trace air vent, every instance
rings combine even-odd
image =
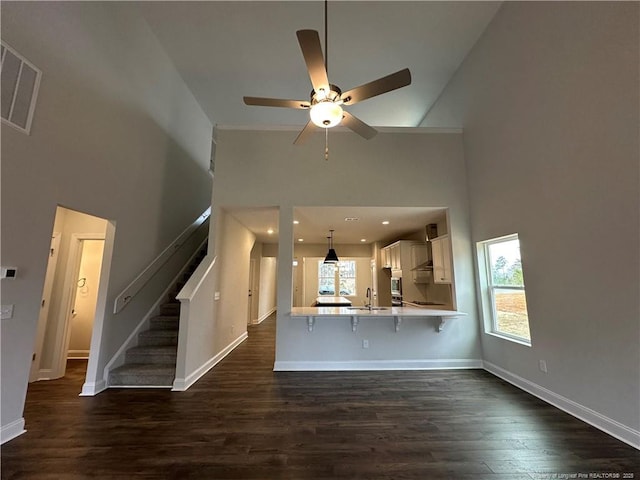
[[[0,48],[1,65],[0,70],[0,88],[1,92],[0,105],[2,121],[25,133],[29,134],[41,76],[41,71],[2,41]]]
[[[359,218],[355,217],[346,217],[345,220],[346,222],[350,222],[359,221]]]

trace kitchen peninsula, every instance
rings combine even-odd
[[[389,318],[393,320],[396,332],[399,331],[402,320],[408,318],[435,318],[439,321],[435,329],[440,333],[446,321],[455,318],[466,316],[466,313],[453,310],[444,310],[432,308],[400,307],[344,307],[294,307],[291,311],[291,318],[306,318],[309,332],[312,332],[315,322],[319,319],[330,317],[334,318],[339,317],[349,318],[353,331],[355,332],[360,321],[365,321],[371,318]]]

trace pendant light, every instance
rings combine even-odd
[[[333,234],[334,230],[330,230],[330,235],[331,236],[327,237],[329,241],[329,249],[324,261],[325,264],[334,264],[338,263],[339,260],[337,255],[333,247]]]

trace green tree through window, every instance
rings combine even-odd
[[[486,270],[486,290],[483,294],[483,311],[490,319],[491,331],[495,333],[529,343],[531,341],[525,291],[524,278],[520,252],[520,243],[517,235],[511,235],[506,237],[480,242],[479,247],[482,253],[480,264],[484,263]]]

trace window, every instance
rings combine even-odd
[[[482,303],[485,325],[490,332],[506,338],[516,340],[530,345],[531,343],[523,273],[518,235],[516,234],[477,243],[480,269],[480,282],[482,290]]]
[[[356,295],[356,262],[353,260],[346,260],[340,261],[336,264],[325,264],[321,259],[318,263],[318,294],[332,296],[352,296]],[[336,285],[340,286],[337,294],[336,292]]]

